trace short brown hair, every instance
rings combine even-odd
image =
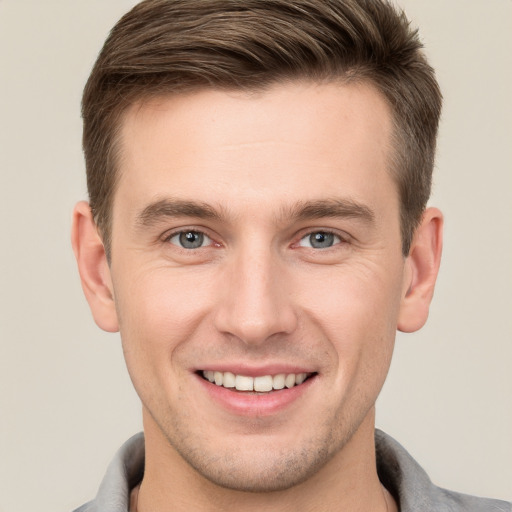
[[[111,241],[111,211],[118,173],[117,167],[118,135],[123,113],[134,102],[157,95],[187,92],[204,88],[253,90],[264,88],[276,82],[294,79],[360,81],[372,84],[385,97],[392,109],[394,124],[394,153],[391,168],[399,190],[403,255],[408,255],[412,238],[430,195],[437,131],[441,107],[441,94],[432,69],[424,57],[417,31],[412,29],[404,13],[395,9],[388,0],[145,0],[137,5],[116,24],[103,46],[84,90],[82,112],[84,124],[83,143],[91,208],[109,256]]]

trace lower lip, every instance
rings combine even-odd
[[[196,376],[204,390],[208,393],[209,397],[226,410],[237,415],[252,416],[269,416],[277,413],[289,407],[300,399],[305,392],[313,385],[317,378],[316,374],[309,378],[302,384],[289,389],[287,388],[266,393],[259,393],[237,392],[211,383],[197,374]]]

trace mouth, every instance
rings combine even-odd
[[[266,394],[285,389],[289,389],[300,386],[309,379],[316,375],[316,373],[281,373],[273,375],[250,376],[219,371],[207,370],[197,372],[201,377],[211,383],[234,392],[238,392],[252,394]]]

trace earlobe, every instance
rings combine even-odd
[[[92,312],[95,321],[100,328],[109,332],[115,332],[119,330],[109,266],[107,260],[103,244],[95,223],[88,202],[82,201],[76,205],[73,212],[71,242],[77,262],[83,290]]]
[[[441,260],[442,244],[443,218],[442,213],[436,208],[428,208],[424,213],[420,225],[416,230],[407,260],[403,295],[401,303],[397,328],[403,332],[413,332],[421,328],[425,323],[427,319]]]

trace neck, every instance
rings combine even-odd
[[[317,511],[328,512],[337,512],[341,510],[383,512],[393,512],[397,509],[392,497],[381,485],[376,470],[374,435],[374,411],[372,410],[355,433],[339,452],[311,477],[305,481],[286,490],[264,493],[239,491],[223,488],[209,481],[188,465],[172,447],[152,420],[145,417],[144,423],[146,439],[146,462],[144,479],[140,487],[133,494],[133,508],[138,512],[183,512],[191,510],[198,512],[213,512],[231,509],[239,509],[248,512],[284,512],[288,511],[301,512]]]

